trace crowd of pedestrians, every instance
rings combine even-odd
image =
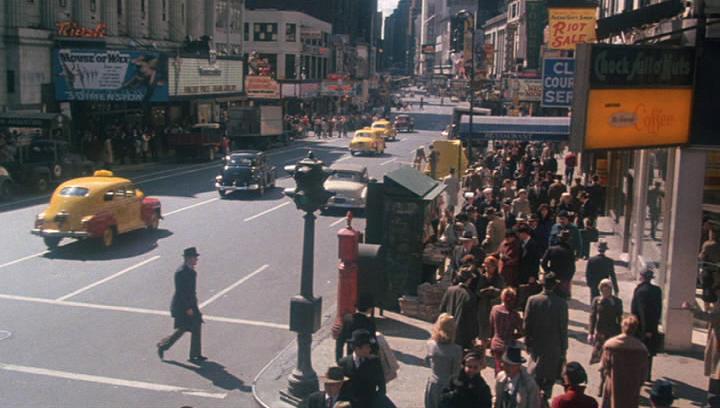
[[[651,380],[652,359],[662,344],[658,329],[662,305],[661,289],[652,283],[653,269],[645,269],[627,310],[621,300],[613,260],[607,256],[608,243],[599,239],[597,220],[604,210],[604,189],[597,176],[576,177],[577,157],[562,154],[551,144],[496,143],[477,158],[462,177],[453,171],[448,177],[457,179],[459,189],[451,193],[464,199],[448,198],[446,209],[434,223],[433,239],[449,247],[446,263],[440,272],[453,283],[444,294],[426,351],[426,361],[432,370],[425,389],[425,408],[465,408],[604,407],[621,408],[638,406],[642,385]],[[382,379],[387,364],[380,364],[384,354],[374,337],[375,329],[368,305],[360,303],[356,314],[346,316],[336,350],[336,359],[346,378],[340,395],[354,407],[391,407]],[[589,322],[585,340],[593,349],[586,362],[567,361],[570,290],[580,258],[588,261],[584,276],[591,297]],[[648,398],[655,407],[670,406],[674,399],[672,383],[657,379]],[[602,381],[597,392],[586,392],[588,374],[584,366],[594,366],[600,373]],[[480,374],[486,367],[486,358],[494,362],[495,384],[488,384]],[[553,396],[553,387],[559,381],[565,392]],[[590,257],[590,246],[597,242],[597,255]],[[364,366],[366,360],[379,360],[372,368]],[[358,351],[358,346],[367,344],[367,349]],[[558,166],[557,159],[565,161],[565,166]],[[563,175],[558,174],[559,167],[564,167]]]
[[[343,138],[348,137],[354,131],[361,128],[369,126],[381,117],[371,113],[351,113],[349,114],[332,114],[326,115],[320,114],[290,115],[286,115],[285,120],[285,127],[298,137],[302,138],[311,136],[320,139]]]

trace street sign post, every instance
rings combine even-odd
[[[575,62],[574,58],[547,58],[543,60],[543,71],[542,80],[543,86],[541,107],[563,108],[569,108],[572,104],[572,100],[574,84]]]

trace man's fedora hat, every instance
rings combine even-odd
[[[183,256],[186,257],[197,257],[200,255],[197,251],[196,247],[188,247],[190,248],[186,248],[183,252]]]
[[[516,365],[520,365],[525,363],[526,359],[522,357],[521,352],[521,348],[516,344],[510,344],[507,348],[502,357],[502,361],[509,364]]]
[[[602,240],[601,239],[598,243],[598,251],[603,252],[608,250],[608,244],[606,241]]]
[[[353,347],[358,347],[362,346],[366,344],[371,344],[369,345],[375,344],[375,340],[367,330],[363,329],[359,329],[352,332],[352,336],[349,342]]]
[[[345,382],[349,380],[349,378],[345,377],[342,367],[333,366],[335,367],[329,367],[326,372],[325,375],[321,377],[324,383],[341,383]]]

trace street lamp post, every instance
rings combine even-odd
[[[282,396],[294,402],[298,402],[307,395],[318,390],[318,378],[312,366],[311,355],[312,334],[319,330],[320,324],[322,299],[313,295],[315,213],[319,209],[323,207],[332,194],[324,189],[323,184],[330,174],[329,170],[324,166],[322,161],[316,159],[311,151],[306,157],[296,164],[283,168],[295,179],[296,187],[285,189],[284,193],[294,201],[298,209],[305,212],[300,294],[290,299],[290,330],[297,333],[297,346],[298,350],[296,366],[288,378],[288,392],[281,392]]]
[[[475,94],[473,88],[473,81],[475,78],[475,30],[474,17],[473,13],[466,10],[462,10],[455,15],[460,19],[464,19],[464,33],[466,35],[468,28],[471,33],[471,46],[469,47],[464,42],[464,49],[466,50],[471,49],[470,55],[464,55],[466,67],[467,65],[467,58],[470,57],[470,78],[468,82],[469,92],[469,136],[467,142],[467,148],[468,160],[471,166],[472,164],[472,147],[473,125],[474,102]],[[466,42],[467,40],[465,35],[463,37]]]

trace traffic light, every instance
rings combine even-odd
[[[308,212],[313,212],[323,207],[327,201],[333,194],[324,189],[324,182],[331,174],[329,170],[324,166],[322,161],[316,159],[311,151],[307,157],[296,164],[285,166],[284,170],[292,176],[296,184],[295,188],[285,188],[284,194],[293,199],[298,209]]]

